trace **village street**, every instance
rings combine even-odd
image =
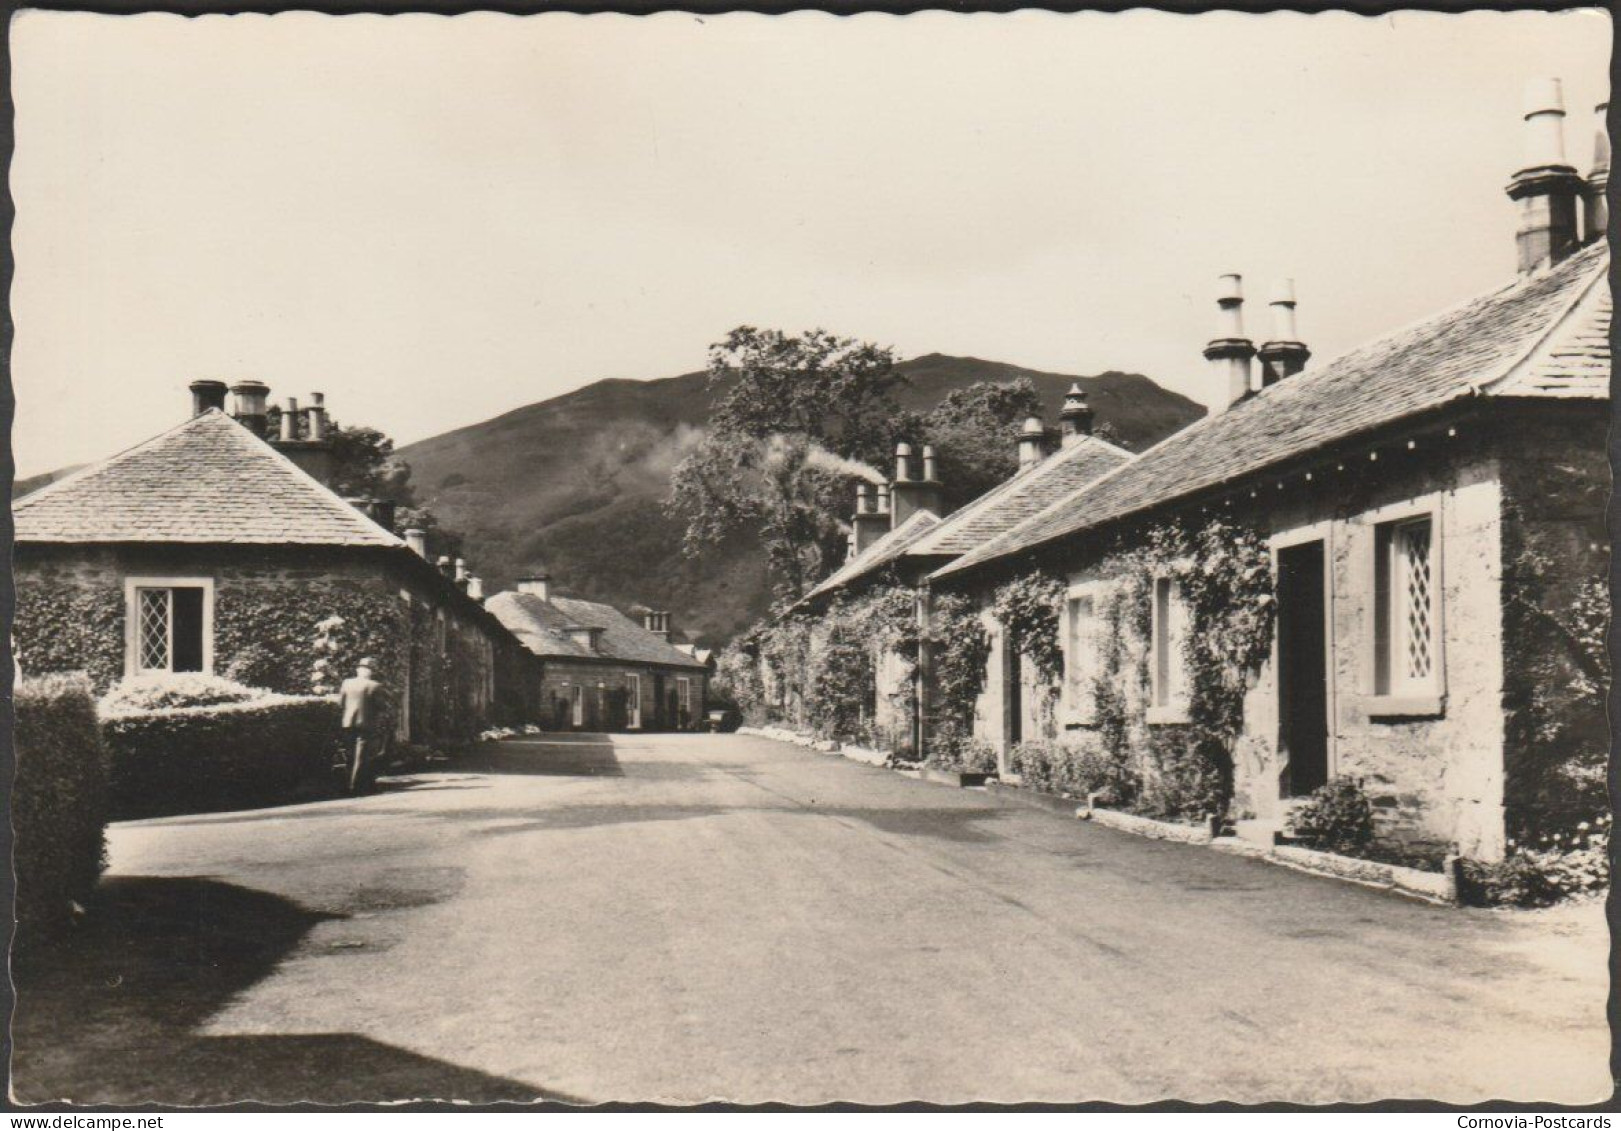
[[[1608,1095],[1603,922],[1597,907],[1535,914],[1447,910],[1194,847],[1159,843],[751,736],[548,736],[508,741],[446,773],[385,781],[383,793],[355,800],[115,825],[104,915],[40,977],[24,980],[15,1032],[17,1098],[189,1102],[401,1099],[422,1095],[461,1099],[825,1101],[1366,1101],[1386,1097],[1596,1101]]]

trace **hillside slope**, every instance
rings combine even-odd
[[[523,569],[544,562],[560,591],[625,607],[639,603],[672,610],[674,626],[710,642],[722,641],[765,611],[770,601],[762,554],[745,538],[690,561],[681,555],[682,526],[662,512],[672,468],[700,437],[712,401],[703,372],[648,381],[608,380],[401,448],[399,454],[411,464],[418,495],[450,526],[467,533],[469,558],[492,592],[508,586]],[[930,354],[900,365],[912,383],[899,396],[904,407],[927,410],[949,392],[979,380],[1033,380],[1053,421],[1070,382],[1080,380],[1100,421],[1110,422],[1131,447],[1141,449],[1200,416],[1203,408],[1142,376],[1112,372],[1089,378],[1047,373],[976,359]]]

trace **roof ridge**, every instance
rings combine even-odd
[[[1574,289],[1575,293],[1542,333],[1536,337],[1519,355],[1504,366],[1501,372],[1492,377],[1468,383],[1471,392],[1490,395],[1495,389],[1506,385],[1533,361],[1546,353],[1547,348],[1568,325],[1593,295],[1602,289],[1598,284],[1607,282],[1607,273],[1603,269],[1605,256],[1596,256],[1592,277],[1584,284]]]

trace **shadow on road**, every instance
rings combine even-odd
[[[560,733],[484,744],[454,761],[455,771],[475,773],[569,776],[624,776],[612,740],[605,735]]]
[[[273,895],[203,878],[126,877],[104,881],[88,924],[68,939],[18,948],[14,960],[13,1093],[24,1104],[70,1099],[78,1103],[210,1105],[241,1101],[334,1103],[427,1098],[491,1101],[571,1098],[420,1055],[351,1033],[206,1037],[198,1031],[226,1002],[268,976],[316,924],[341,916],[314,913]]]

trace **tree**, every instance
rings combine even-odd
[[[710,348],[709,383],[717,398],[705,440],[674,469],[670,509],[686,521],[685,550],[694,556],[742,528],[756,531],[765,549],[777,598],[788,602],[803,594],[842,555],[852,484],[858,477],[876,479],[894,444],[896,423],[903,418],[894,394],[905,382],[891,350],[816,330],[798,336],[741,326]]]
[[[1025,418],[1042,413],[1041,397],[1028,377],[1006,382],[979,382],[951,392],[933,409],[918,420],[915,433],[935,447],[947,502],[954,507],[966,504],[1017,472],[1017,433]]]
[[[366,425],[344,426],[329,417],[326,432],[333,456],[331,490],[345,498],[368,498],[392,503],[396,506],[395,521],[399,529],[417,528],[429,533],[430,554],[457,556],[464,538],[460,533],[443,527],[435,514],[416,497],[410,464],[394,456],[394,441],[381,431]],[[280,406],[271,405],[267,413],[267,435],[280,435]]]

